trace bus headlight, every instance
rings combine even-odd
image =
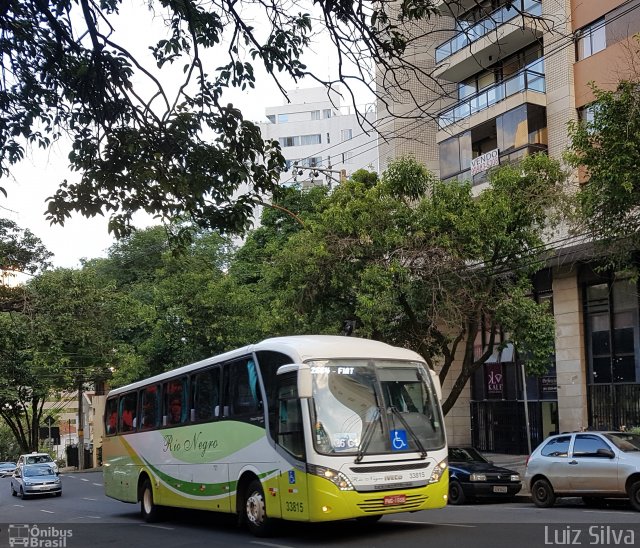
[[[475,482],[486,481],[486,479],[487,479],[485,474],[477,473],[472,473],[469,478],[471,482],[472,481]]]
[[[307,466],[307,471],[310,473],[328,480],[335,484],[341,491],[346,491],[355,490],[349,479],[341,472],[325,467],[309,464]]]
[[[435,483],[439,481],[447,469],[448,463],[446,459],[436,465],[433,470],[429,479],[429,483]]]

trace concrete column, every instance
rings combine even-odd
[[[560,431],[575,431],[588,427],[587,398],[587,373],[582,305],[582,297],[575,268],[568,271],[558,271],[554,273],[553,292],[554,313],[556,322],[556,360],[559,426]]]

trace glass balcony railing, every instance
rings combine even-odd
[[[439,114],[439,128],[443,129],[480,111],[484,110],[505,99],[520,92],[528,90],[545,93],[545,78],[544,73],[528,68],[517,73],[513,76],[464,99],[452,107]],[[543,70],[542,63],[537,62],[535,67]]]
[[[447,57],[455,53],[494,30],[499,26],[518,17],[522,16],[521,13],[525,13],[533,16],[542,16],[542,10],[541,0],[513,0],[512,2],[494,11],[488,17],[477,23],[462,30],[451,39],[437,47],[435,54],[436,62],[440,62]],[[465,21],[458,21],[458,25],[462,25]]]

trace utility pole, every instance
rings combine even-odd
[[[83,409],[83,388],[82,377],[80,377],[78,381],[78,420],[77,424],[78,440],[78,470],[84,470],[84,432]]]

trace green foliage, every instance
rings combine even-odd
[[[527,360],[530,372],[541,373],[549,364],[553,350],[554,332],[553,317],[524,295],[530,289],[529,276],[541,267],[545,255],[542,234],[561,198],[564,175],[557,162],[541,155],[526,158],[516,166],[505,166],[491,172],[491,187],[475,197],[469,184],[439,182],[412,158],[393,161],[378,183],[360,174],[335,189],[304,222],[304,227],[273,248],[268,262],[261,268],[262,278],[255,283],[269,296],[279,322],[273,322],[277,330],[287,332],[339,332],[345,319],[356,319],[358,334],[415,349],[431,363],[443,363],[441,379],[445,377],[461,343],[471,341],[465,347],[462,370],[444,407],[449,410],[471,374],[488,357],[474,355],[474,343],[484,323],[493,342],[501,325],[509,335],[502,343],[511,341]]]
[[[569,127],[571,142],[567,158],[574,167],[584,169],[589,182],[581,186],[578,194],[579,216],[578,231],[587,232],[602,243],[602,249],[615,260],[628,264],[628,252],[638,250],[640,222],[637,214],[640,198],[640,95],[637,82],[622,81],[614,91],[601,90],[594,86],[593,122],[572,122]]]
[[[239,232],[248,229],[254,207],[274,188],[285,162],[277,142],[263,140],[257,125],[245,119],[241,111],[224,100],[225,90],[255,88],[258,69],[262,68],[283,92],[282,76],[297,82],[307,76],[333,90],[336,83],[311,73],[301,58],[313,45],[319,22],[333,39],[338,75],[345,93],[352,96],[358,84],[376,90],[364,67],[375,66],[391,75],[396,71],[429,78],[429,73],[403,58],[408,39],[402,22],[423,20],[437,13],[434,0],[404,0],[395,21],[396,8],[385,2],[365,6],[347,1],[321,0],[312,3],[231,1],[203,2],[196,0],[137,2],[149,10],[148,21],[139,21],[142,29],[156,17],[164,21],[165,36],[148,45],[156,65],[150,68],[121,42],[115,17],[123,4],[122,0],[95,2],[64,0],[5,0],[0,9],[1,54],[4,84],[0,100],[0,174],[7,175],[11,166],[22,160],[28,146],[44,149],[70,139],[69,167],[78,174],[78,180],[64,180],[48,204],[47,219],[62,225],[74,211],[86,216],[109,215],[109,229],[117,238],[130,234],[136,212],[147,212],[166,224],[185,218],[199,228]],[[184,75],[182,81],[166,70],[173,64],[182,63]],[[185,245],[192,233],[179,231],[177,244]]]

